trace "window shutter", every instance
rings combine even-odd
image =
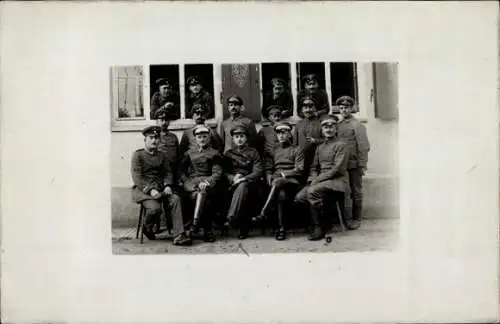
[[[398,116],[398,86],[397,63],[374,63],[374,77],[375,99],[375,117],[384,120],[397,120]]]

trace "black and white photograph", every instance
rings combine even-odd
[[[114,254],[212,253],[234,253],[392,251],[397,247],[399,232],[398,169],[398,62],[338,62],[322,61],[318,62],[268,62],[241,64],[158,64],[111,67],[111,103],[112,241]]]

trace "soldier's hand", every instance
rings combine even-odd
[[[306,137],[306,141],[309,143],[315,143],[315,139],[311,137]]]
[[[171,188],[172,187],[166,186],[164,189],[163,193],[168,196],[172,194],[173,192]]]
[[[267,174],[266,177],[266,182],[270,187],[271,185],[272,180],[272,176],[271,174]]]
[[[155,189],[152,189],[150,193],[151,196],[155,199],[157,199],[161,197],[161,195],[159,191]]]
[[[367,168],[366,167],[362,167],[361,170],[362,177],[363,176],[365,176]]]
[[[242,176],[241,174],[237,174],[233,177],[232,181],[235,185]]]
[[[234,183],[236,185],[242,182],[248,181],[247,180],[245,177],[241,177],[237,179]]]
[[[208,188],[208,183],[204,181],[205,182],[201,182],[199,185],[199,189],[203,191],[206,190],[207,186]]]

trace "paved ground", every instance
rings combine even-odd
[[[363,221],[361,226],[358,230],[342,232],[337,226],[327,235],[333,240],[329,244],[324,241],[311,242],[307,240],[307,234],[299,231],[290,234],[286,241],[278,242],[269,234],[263,235],[254,231],[248,239],[240,241],[233,235],[229,237],[218,237],[216,243],[205,243],[197,239],[191,247],[183,247],[173,246],[169,239],[150,241],[144,238],[144,244],[140,244],[139,240],[135,239],[135,228],[121,228],[113,229],[113,254],[168,254],[242,253],[311,252],[339,252],[362,251],[391,251],[397,246],[399,233],[399,219],[372,219]]]

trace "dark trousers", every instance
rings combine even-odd
[[[159,200],[149,199],[142,201],[141,204],[145,207],[146,211],[145,220],[145,230],[152,231],[153,226],[159,219],[162,213],[162,204],[167,217],[170,217],[172,221],[172,230],[174,234],[181,234],[184,230],[184,226],[182,210],[181,205],[181,200],[179,196],[175,194],[167,196],[163,196]]]
[[[349,169],[348,172],[349,176],[350,196],[353,202],[362,202],[363,198],[363,194],[362,181],[363,173],[362,168],[357,168],[353,169]]]
[[[284,227],[288,226],[289,222],[286,210],[290,205],[293,201],[296,194],[299,188],[299,183],[295,180],[291,180],[284,178],[286,179],[278,179],[273,182],[273,184],[276,188],[275,193],[273,198],[273,202],[277,208],[277,214],[275,219],[277,222],[279,227]]]

